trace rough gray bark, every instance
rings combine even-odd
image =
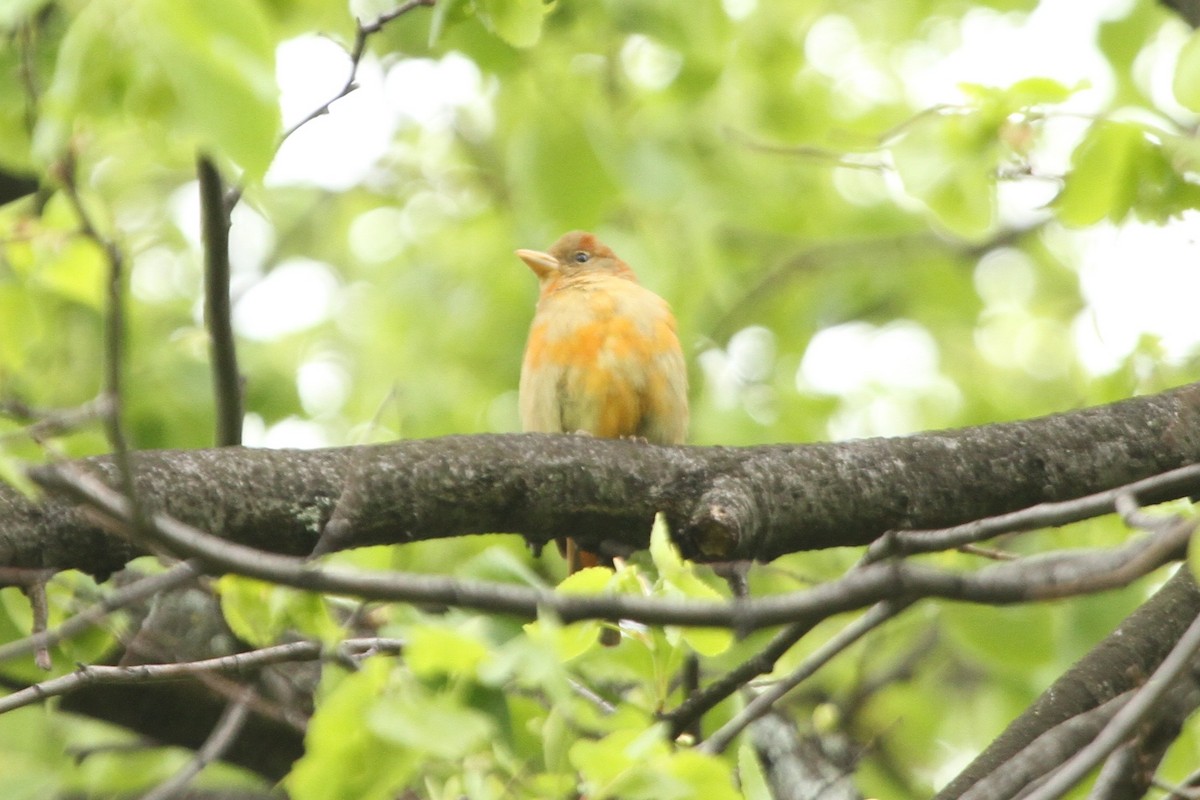
[[[228,448],[186,451],[144,451],[132,457],[140,499],[146,506],[233,541],[284,554],[308,555],[320,540],[325,550],[490,532],[518,532],[537,545],[568,533],[589,549],[622,552],[644,546],[655,511],[666,511],[684,554],[697,560],[770,559],[790,552],[869,543],[887,530],[936,528],[1111,488],[1200,460],[1200,383],[1160,394],[1038,419],[889,439],[741,448],[655,446],[635,441],[532,434],[456,436],[372,446],[305,451]],[[0,485],[0,565],[75,568],[103,577],[137,554],[127,543],[100,530],[79,510],[52,498],[37,504]],[[116,468],[109,457],[78,461],[80,467],[118,485]]]

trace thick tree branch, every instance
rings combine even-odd
[[[1139,724],[1143,723],[1181,676],[1194,667],[1194,655],[1200,648],[1200,617],[1196,617],[1174,648],[1146,682],[1114,716],[1102,732],[1085,747],[1077,752],[1042,786],[1029,795],[1028,800],[1056,800],[1069,790],[1129,738]],[[1195,695],[1194,682],[1185,688]]]
[[[1181,570],[1153,597],[1132,614],[1111,634],[1050,687],[961,773],[936,796],[936,800],[947,800],[962,797],[973,787],[987,781],[992,785],[1012,778],[1009,765],[1019,753],[1045,733],[1136,688],[1156,670],[1200,613],[1200,592],[1187,568]],[[1081,743],[1068,743],[1068,753],[1078,752]],[[1176,711],[1186,716],[1195,706],[1181,707]],[[1090,741],[1094,731],[1080,741]]]
[[[655,512],[665,511],[684,554],[697,560],[770,559],[789,552],[867,544],[888,530],[942,527],[1102,491],[1200,461],[1200,385],[1192,384],[1166,393],[1039,419],[894,438],[823,444],[752,447],[662,447],[633,441],[536,434],[457,436],[370,446],[307,451],[241,449],[142,452],[131,454],[138,495],[149,508],[254,548],[293,555],[309,554],[336,510],[341,521],[332,550],[499,531],[519,533],[540,544],[568,532],[591,550],[626,551],[645,545]],[[120,567],[140,550],[102,530],[71,504],[53,498],[38,505],[0,485],[0,565],[81,569],[100,576]],[[1172,483],[1136,491],[1140,503],[1159,502],[1200,489]],[[120,475],[108,456],[77,461],[79,467],[117,486]]]
[[[214,573],[230,572],[311,591],[358,596],[365,599],[446,605],[533,619],[550,612],[566,623],[587,619],[629,619],[645,623],[729,627],[743,632],[816,616],[820,619],[887,599],[900,603],[924,596],[997,604],[1047,600],[1117,588],[1183,555],[1195,525],[1187,519],[1111,550],[1080,550],[1001,563],[966,574],[942,571],[905,562],[868,565],[809,590],[731,602],[696,602],[626,595],[583,596],[562,594],[547,589],[398,572],[366,572],[318,565],[310,561],[264,552],[225,541],[167,516],[155,515],[142,526],[133,526],[129,505],[120,495],[93,479],[58,468],[40,473],[41,484],[85,502],[102,524],[133,537],[145,537],[149,546],[183,557],[197,557]]]

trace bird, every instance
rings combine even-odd
[[[514,252],[533,272],[539,281],[539,295],[523,358],[519,383],[519,407],[522,429],[527,432],[584,433],[603,438],[634,438],[657,444],[683,444],[689,423],[687,367],[678,337],[676,320],[666,300],[639,284],[633,269],[592,233],[571,230],[560,238],[546,251],[519,249]],[[561,544],[570,572],[603,563],[598,555],[580,550],[569,537]]]

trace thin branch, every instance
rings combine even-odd
[[[1200,617],[1197,617],[1159,667],[1093,741],[1065,763],[1046,783],[1027,796],[1024,800],[1055,800],[1065,794],[1111,753],[1115,751],[1151,713],[1159,701],[1180,675],[1193,666],[1193,659],[1200,650]]]
[[[1019,511],[940,530],[890,532],[868,548],[857,569],[891,556],[938,551],[955,547],[962,549],[973,547],[966,543],[1007,533],[1065,524],[1107,513],[1121,507],[1122,498],[1180,493],[1185,494],[1200,487],[1200,465],[1192,465],[1108,491],[1061,503],[1045,503]],[[661,718],[670,722],[672,737],[676,736],[727,697],[757,675],[770,673],[777,660],[816,625],[818,618],[794,623],[778,633],[764,649],[684,701]],[[996,556],[997,560],[1013,561],[1020,560],[1011,554],[994,554],[989,551],[980,555]],[[1161,518],[1152,518],[1156,529]],[[1133,526],[1134,517],[1126,519]]]
[[[1139,756],[1133,740],[1124,743],[1107,757],[1094,782],[1088,796],[1088,800],[1115,800],[1129,796],[1130,779],[1140,771]]]
[[[744,632],[815,616],[820,619],[888,599],[932,597],[998,604],[1054,599],[1124,586],[1142,575],[1183,556],[1194,526],[1184,520],[1164,533],[1139,537],[1118,548],[1059,553],[989,566],[972,573],[948,572],[907,563],[871,565],[809,590],[731,603],[698,602],[631,596],[571,596],[544,589],[416,574],[367,572],[317,565],[310,561],[268,553],[220,539],[167,516],[153,515],[145,529],[130,527],[128,502],[99,481],[60,465],[37,472],[37,480],[44,488],[69,495],[109,518],[112,526],[126,535],[145,538],[150,546],[202,560],[210,572],[231,572],[312,591],[353,595],[367,599],[440,604],[532,619],[549,612],[569,623],[586,619],[633,620],[645,623],[727,627]]]
[[[960,800],[997,800],[1016,797],[1024,790],[1037,783],[1047,773],[1079,750],[1082,742],[1091,741],[1129,700],[1133,691],[1127,691],[1091,708],[1074,715],[1051,727],[1006,759],[1002,767],[990,773],[961,794]]]
[[[356,661],[374,654],[398,654],[403,646],[402,640],[376,637],[344,640],[333,649],[315,641],[301,641],[266,647],[251,651],[189,662],[150,664],[126,666],[82,665],[71,673],[35,684],[0,698],[0,714],[55,696],[64,695],[92,684],[137,684],[199,677],[215,673],[249,673],[274,664],[318,660],[348,659]]]
[[[385,25],[397,18],[419,7],[433,7],[437,0],[409,0],[392,10],[379,15],[372,22],[364,24],[356,20],[355,38],[348,53],[351,63],[351,69],[342,87],[330,98],[284,132],[281,138],[281,143],[302,127],[315,119],[328,113],[333,103],[354,91],[357,87],[357,72],[369,38],[382,30]]]
[[[0,401],[0,415],[28,423],[23,429],[0,435],[0,442],[12,440],[23,436],[40,443],[48,438],[69,433],[111,413],[111,409],[106,397],[102,395],[75,408],[61,409],[43,409],[31,407],[17,400],[8,400]]]
[[[1200,789],[1188,786],[1186,781],[1181,785],[1171,784],[1157,777],[1152,780],[1152,785],[1166,793],[1166,800],[1200,800]]]
[[[857,153],[847,153],[809,145],[786,145],[763,141],[741,130],[726,125],[723,131],[726,137],[735,143],[758,152],[794,156],[830,162],[839,167],[877,172],[891,171],[893,167],[884,160],[854,160],[863,157]]]
[[[220,447],[241,444],[243,416],[242,377],[238,368],[235,338],[231,320],[229,240],[230,218],[225,203],[222,177],[210,157],[201,155],[197,160],[205,259],[205,321],[209,335],[216,414],[216,445]]]
[[[196,561],[178,563],[166,572],[141,579],[105,596],[82,612],[66,620],[56,628],[38,633],[22,639],[0,645],[0,662],[50,647],[93,628],[108,615],[118,610],[185,583],[202,574]]]
[[[125,262],[124,255],[114,240],[100,233],[85,205],[78,189],[74,154],[68,150],[60,169],[61,183],[65,194],[77,217],[82,234],[100,247],[109,266],[106,284],[106,303],[104,323],[103,407],[107,413],[103,417],[107,434],[120,475],[123,494],[130,500],[133,521],[140,525],[142,512],[134,486],[133,472],[130,464],[129,447],[122,420],[123,410],[123,384],[125,361],[126,331]]]
[[[790,624],[777,633],[763,649],[686,699],[670,712],[662,714],[661,718],[670,724],[669,734],[672,739],[694,726],[702,716],[726,698],[733,694],[753,678],[771,672],[778,660],[820,621],[821,616],[813,615],[808,619]]]
[[[885,262],[891,269],[900,266],[897,261],[903,259],[928,260],[931,251],[971,259],[994,248],[1020,241],[1025,236],[1041,227],[1038,225],[1001,231],[987,241],[976,244],[959,242],[931,233],[910,233],[870,238],[833,241],[813,245],[790,256],[764,273],[735,299],[708,328],[708,335],[718,342],[733,333],[750,311],[760,303],[779,296],[789,282],[806,273],[835,267],[876,266]]]
[[[895,601],[885,600],[875,605],[863,615],[849,624],[805,659],[797,669],[756,696],[745,707],[701,744],[699,750],[718,755],[751,723],[769,712],[774,704],[841,652],[872,630],[896,616],[911,604],[907,601]]]
[[[892,531],[869,546],[860,563],[866,565],[885,558],[940,551],[960,547],[1005,534],[1061,526],[1117,511],[1117,500],[1124,495],[1138,501],[1144,498],[1157,499],[1167,495],[1178,497],[1200,492],[1200,464],[1193,464],[1115,488],[1067,501],[1043,503],[1017,511],[938,530]]]
[[[40,93],[37,81],[37,72],[35,46],[37,36],[36,21],[30,18],[20,22],[15,33],[19,40],[19,62],[18,75],[24,94],[23,121],[26,133],[32,136],[37,124],[37,109],[40,97]]]
[[[227,751],[244,727],[249,717],[253,690],[246,688],[239,697],[229,702],[210,735],[189,761],[175,774],[142,797],[141,800],[170,800],[180,794],[207,765],[220,757]]]
[[[32,631],[34,635],[45,633],[47,628],[49,613],[46,591],[46,584],[53,572],[43,571],[47,573],[43,578],[28,585],[23,590],[29,601],[32,613]],[[47,647],[43,646],[35,649],[35,663],[38,668],[48,671],[52,668],[52,661]]]
[[[342,87],[331,97],[283,132],[276,145],[276,150],[297,131],[314,120],[329,113],[332,105],[358,88],[357,75],[369,38],[383,29],[387,23],[422,6],[429,7],[436,5],[437,0],[408,0],[394,9],[381,14],[369,23],[365,24],[355,19],[355,38],[348,52],[350,59],[350,71]],[[240,200],[242,191],[241,186],[233,186],[226,192],[223,201],[226,212],[230,212]]]

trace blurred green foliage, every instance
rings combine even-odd
[[[956,95],[926,104],[918,82],[962,47],[971,26],[1018,27],[1037,3],[934,0],[830,6],[821,2],[448,0],[398,17],[369,39],[358,91],[300,130],[280,148],[342,163],[359,140],[312,145],[314,135],[365,95],[385,136],[366,169],[338,184],[270,174],[284,124],[275,61],[287,41],[353,43],[352,10],[321,0],[25,0],[0,7],[0,170],[40,176],[41,190],[0,207],[0,402],[63,410],[95,398],[101,384],[105,255],[79,232],[61,180],[73,168],[85,207],[128,258],[130,318],[124,419],[138,448],[207,446],[213,433],[193,162],[209,152],[244,193],[233,217],[235,301],[251,443],[333,444],[517,429],[515,386],[536,283],[511,250],[547,245],[568,228],[594,229],[676,308],[692,372],[693,442],[737,445],[900,433],[1032,416],[1160,389],[1197,376],[1195,348],[1170,356],[1150,332],[1098,370],[1084,360],[1079,335],[1094,313],[1079,280],[1089,235],[1113,225],[1171,222],[1199,206],[1193,112],[1200,104],[1200,47],[1177,20],[1147,0],[1098,22],[1094,72],[1078,84],[1020,68],[1000,86],[954,75]],[[305,756],[285,783],[296,799],[392,797],[405,785],[431,797],[554,797],[582,784],[589,797],[762,797],[763,785],[743,746],[717,758],[665,745],[653,715],[679,702],[678,668],[694,646],[711,678],[764,645],[765,633],[731,644],[723,633],[631,630],[613,652],[595,647],[596,622],[573,627],[393,608],[380,613],[385,632],[412,640],[408,659],[374,658],[353,675],[327,666]],[[1001,609],[921,605],[836,660],[782,705],[806,730],[836,730],[863,746],[859,788],[870,795],[918,798],[937,786],[1146,595],[1142,586],[1081,602]],[[113,769],[115,754],[74,766],[59,743],[95,739],[96,731],[28,711],[0,718],[0,760],[8,797],[41,797],[55,785],[106,795],[166,773]],[[545,586],[560,568],[551,555],[534,561],[512,537],[480,537],[338,556],[350,563]],[[227,577],[219,588],[232,626],[247,641],[262,645],[290,631],[336,639],[335,616],[317,599]],[[617,577],[577,575],[566,588],[706,597],[728,591],[710,572],[681,564],[660,548]],[[842,573],[856,553],[813,553],[784,558],[751,573],[754,593],[784,592]],[[1018,550],[1115,542],[1126,532],[1104,521],[1011,543]],[[0,476],[45,453],[23,434],[26,418],[0,415]],[[96,424],[50,439],[53,452],[83,456],[109,447]],[[7,588],[0,627],[6,641],[29,629],[20,597]],[[1183,53],[1164,90],[1145,66],[1171,44]],[[826,622],[779,663],[785,671],[839,628]],[[56,654],[60,671],[103,646],[100,633]],[[856,691],[907,658],[914,670],[861,698]],[[572,680],[599,687],[610,709],[570,689]],[[374,0],[351,4],[364,21],[392,7]],[[734,713],[732,699],[705,718],[710,730]],[[979,559],[946,554],[937,563],[971,569]],[[331,97],[349,65],[330,66]],[[1190,759],[1176,750],[1167,764],[1186,773]],[[436,109],[426,117],[404,116],[422,102]],[[32,679],[26,664],[3,670]]]

